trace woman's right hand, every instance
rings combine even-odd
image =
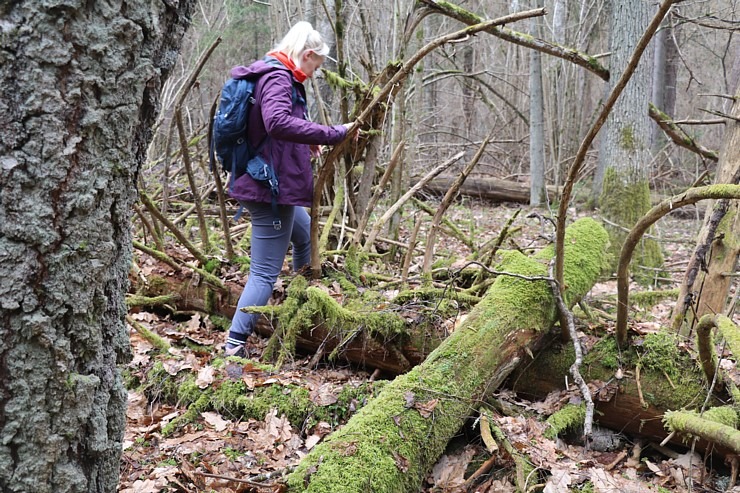
[[[359,137],[359,125],[357,121],[352,121],[354,122],[350,122],[342,124],[347,130],[347,135],[351,137],[354,142],[357,142]]]

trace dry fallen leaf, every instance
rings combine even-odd
[[[133,391],[128,391],[128,406],[126,410],[126,417],[130,420],[138,423],[148,416],[148,401],[145,394]]]
[[[311,450],[315,445],[319,443],[322,438],[323,437],[317,434],[313,434],[307,438],[305,442],[305,446],[307,450]]]
[[[203,412],[201,414],[205,421],[217,431],[220,432],[226,430],[231,423],[231,421],[223,419],[219,413],[213,412]]]
[[[421,416],[425,418],[429,418],[431,416],[439,401],[438,399],[433,399],[425,403],[415,403],[413,407],[418,410]]]
[[[215,369],[211,366],[205,366],[199,370],[196,380],[196,384],[200,389],[204,389],[208,387],[214,381],[215,373]]]
[[[395,451],[392,451],[393,456],[397,467],[401,472],[406,473],[409,468],[409,463],[408,459],[404,457]]]
[[[459,453],[452,455],[445,454],[438,460],[433,469],[430,478],[435,490],[446,491],[450,491],[460,487],[465,483],[465,473],[471,461],[475,455],[475,448],[471,446],[467,446]]]
[[[570,486],[572,483],[572,478],[570,473],[570,469],[552,468],[550,471],[551,475],[546,484],[543,490],[543,493],[568,493],[570,490]]]
[[[310,398],[313,403],[321,407],[330,405],[335,403],[339,400],[336,394],[335,396],[335,389],[333,384],[329,383],[323,383],[319,388],[314,391],[310,392]]]

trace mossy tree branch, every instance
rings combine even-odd
[[[712,161],[717,162],[719,158],[717,152],[708,149],[697,143],[695,139],[689,135],[675,123],[672,118],[657,108],[654,104],[649,103],[649,115],[659,126],[668,137],[677,145],[684,148]]]
[[[553,56],[569,61],[593,73],[605,81],[609,81],[609,71],[599,63],[597,59],[588,55],[581,53],[574,49],[561,46],[546,40],[536,38],[507,28],[503,26],[491,26],[484,31],[503,40]],[[482,17],[447,1],[435,0],[420,0],[420,3],[430,8],[434,12],[442,14],[469,25],[479,24],[484,21]]]
[[[699,351],[699,359],[706,378],[709,383],[715,381],[715,374],[717,374],[717,362],[718,358],[715,351],[711,334],[712,329],[716,328],[720,334],[724,339],[735,357],[740,356],[740,329],[733,323],[731,319],[723,315],[704,315],[699,321],[696,327],[697,335],[697,344]],[[722,390],[724,380],[719,374],[717,380],[717,388],[711,390]]]
[[[703,187],[693,188],[681,194],[662,201],[651,209],[633,228],[626,238],[621,251],[617,271],[617,278],[618,298],[616,331],[618,344],[623,348],[627,341],[627,323],[629,296],[629,266],[635,248],[646,231],[658,220],[673,210],[706,199],[740,199],[740,185],[722,184],[716,184]]]
[[[736,454],[740,454],[740,432],[735,427],[725,424],[707,419],[702,417],[696,413],[684,411],[674,411],[665,413],[664,418],[665,425],[672,431],[686,435],[701,438],[707,441],[731,450]]]

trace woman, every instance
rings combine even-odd
[[[231,75],[235,78],[259,77],[255,90],[255,102],[250,112],[248,126],[248,140],[266,161],[272,164],[279,179],[279,193],[277,199],[277,211],[273,210],[271,190],[245,174],[236,179],[231,190],[231,196],[249,211],[252,224],[251,243],[251,260],[249,277],[237,307],[266,305],[282,267],[289,244],[293,244],[293,267],[296,271],[310,263],[310,217],[304,208],[312,205],[313,179],[310,157],[319,153],[321,144],[336,144],[343,140],[352,124],[325,126],[306,120],[306,94],[303,82],[314,74],[324,61],[329,49],[319,33],[307,22],[298,22],[290,30],[276,48],[263,59],[247,67],[240,66],[232,69]],[[224,354],[244,357],[247,337],[251,334],[258,315],[245,313],[237,309],[233,319]]]

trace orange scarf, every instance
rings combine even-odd
[[[307,79],[307,75],[301,70],[296,65],[292,59],[285,53],[281,51],[272,51],[266,54],[279,60],[283,65],[290,70],[295,78],[299,83],[303,83]]]

